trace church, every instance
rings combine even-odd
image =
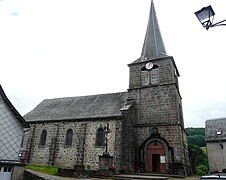
[[[108,155],[112,157],[112,162],[116,169],[131,172],[135,171],[142,172],[188,175],[191,168],[187,140],[187,136],[184,127],[184,123],[182,105],[182,98],[180,93],[178,80],[179,72],[173,57],[167,55],[161,34],[153,2],[152,0],[146,34],[140,58],[128,64],[129,70],[129,86],[127,91],[117,93],[99,94],[87,96],[68,97],[51,99],[45,99],[32,110],[23,117],[30,124],[30,129],[24,136],[22,147],[22,160],[30,164],[55,165],[55,166],[72,168],[77,165],[82,165],[85,169],[96,170],[100,169],[100,157],[104,155]]]

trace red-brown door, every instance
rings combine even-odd
[[[163,145],[159,142],[153,142],[149,144],[147,148],[147,170],[148,172],[165,173],[165,150]]]

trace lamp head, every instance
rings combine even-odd
[[[210,26],[211,27],[213,20],[213,16],[214,18],[215,13],[212,8],[210,4],[209,6],[205,7],[204,7],[200,10],[196,12],[195,13],[195,14],[200,22],[203,26],[205,28],[208,30]]]

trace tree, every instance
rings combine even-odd
[[[203,175],[208,173],[208,163],[207,156],[201,148],[196,145],[190,144],[189,143],[189,148],[192,153],[194,158],[194,163],[197,176],[198,175]]]
[[[201,176],[207,174],[208,172],[208,168],[204,165],[199,165],[196,169],[196,174]]]
[[[191,153],[193,158],[193,162],[194,170],[195,171],[197,175],[203,175],[208,173],[208,161],[206,153],[201,149],[205,148],[206,145],[205,140],[205,128],[187,128],[185,129],[188,136],[187,135],[189,149]]]
[[[192,128],[186,128],[185,130],[188,136],[187,138],[188,140],[188,144],[192,144],[196,145],[200,147],[202,147],[206,146],[205,139],[205,128],[194,128],[190,127]]]
[[[206,146],[205,139],[206,138],[202,135],[192,135],[194,136],[189,136],[187,137],[188,141],[188,144],[191,144],[196,145],[200,147],[202,147]]]

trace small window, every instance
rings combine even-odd
[[[104,130],[101,126],[100,129],[99,127],[96,133],[96,145],[97,147],[104,146],[105,137]]]
[[[65,146],[68,146],[66,147],[71,146],[72,146],[73,132],[73,130],[72,129],[68,129],[66,133]]]
[[[11,172],[12,168],[10,167],[9,166],[7,172]]]
[[[47,132],[46,130],[43,130],[40,136],[40,146],[43,146],[41,147],[45,146],[46,142]]]

